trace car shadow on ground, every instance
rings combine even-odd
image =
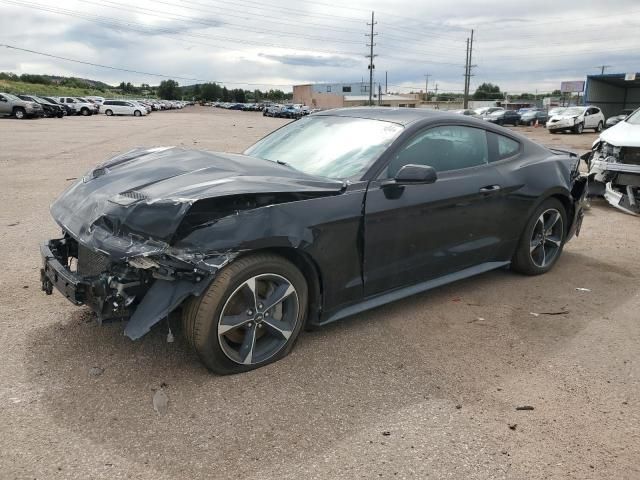
[[[212,465],[224,464],[238,476],[260,467],[275,468],[283,455],[316,455],[376,419],[383,424],[386,417],[399,409],[436,399],[453,407],[462,399],[479,399],[499,382],[534,367],[572,340],[598,312],[608,312],[624,295],[625,271],[568,250],[552,273],[537,277],[520,276],[502,269],[397,302],[302,335],[290,357],[253,372],[225,377],[209,374],[178,334],[174,343],[167,343],[167,324],[159,325],[140,341],[134,342],[123,336],[123,323],[97,326],[87,310],[77,310],[68,318],[36,330],[28,336],[26,348],[38,355],[27,355],[27,371],[39,404],[62,428],[137,462],[158,461],[169,475],[191,470],[206,477]],[[591,296],[575,291],[595,275],[608,276],[608,291]],[[160,416],[151,407],[154,391],[162,387],[169,396],[168,414]],[[179,461],[170,454],[178,443],[182,446]],[[555,285],[553,299],[548,294],[550,284]]]

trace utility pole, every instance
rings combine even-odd
[[[425,101],[428,102],[428,81],[431,75],[432,74],[426,74],[424,75],[425,79]]]
[[[601,70],[601,75],[604,75],[605,69],[609,68],[612,66],[610,65],[600,65],[593,68],[600,68]]]
[[[378,87],[378,106],[381,106],[382,97],[382,93],[381,84],[379,84]]]
[[[385,71],[385,94],[388,94],[388,73],[389,72]]]
[[[468,88],[469,66],[469,38],[466,38],[466,57],[465,64],[464,83],[464,87],[463,92],[464,90],[463,101],[463,108],[466,109],[468,108],[468,93],[469,95]]]
[[[375,56],[373,52],[374,46],[376,45],[374,42],[374,37],[378,34],[374,32],[374,27],[377,23],[374,19],[374,12],[372,11],[371,19],[371,23],[366,24],[371,27],[370,33],[365,35],[369,37],[370,41],[367,45],[370,49],[370,53],[366,56],[370,59],[369,66],[369,105],[372,106],[373,104],[373,94],[372,90],[373,86],[373,71],[375,67],[373,61]]]
[[[474,40],[474,31],[472,28],[470,39],[467,39],[467,59],[465,73],[464,99],[464,109],[468,108],[468,102],[470,86],[470,80],[473,75],[471,74],[472,68],[476,66],[472,64],[473,38]]]

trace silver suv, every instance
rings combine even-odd
[[[12,115],[19,119],[23,119],[29,117],[40,117],[44,116],[44,112],[42,106],[35,102],[23,100],[11,94],[0,92],[0,115]]]

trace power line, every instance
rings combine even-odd
[[[163,74],[141,71],[94,63],[51,54],[6,44],[0,44],[0,47],[4,47],[10,49],[34,54],[66,61],[123,72],[139,74],[149,76],[198,82],[210,82],[220,84],[259,86],[290,86],[287,84],[279,84],[257,83],[239,82],[215,80],[210,80]]]

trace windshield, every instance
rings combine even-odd
[[[635,125],[640,125],[640,109],[638,109],[625,120],[625,122]]]
[[[581,107],[570,107],[572,108],[568,108],[561,114],[566,115],[581,115],[585,110],[585,108]]]
[[[549,115],[558,115],[564,112],[565,110],[565,108],[554,108],[549,111]]]
[[[364,172],[384,151],[399,134],[403,130],[402,126],[394,123],[369,119],[331,116],[317,116],[304,118],[289,124],[264,138],[244,152],[247,155],[273,161],[283,162],[296,169],[308,174],[322,176],[334,179],[344,179]]]
[[[499,116],[503,114],[505,112],[502,110],[496,110],[498,111],[494,111],[489,114],[491,116]]]
[[[20,101],[21,99],[11,94],[5,93],[1,94],[9,100],[16,101]]]

